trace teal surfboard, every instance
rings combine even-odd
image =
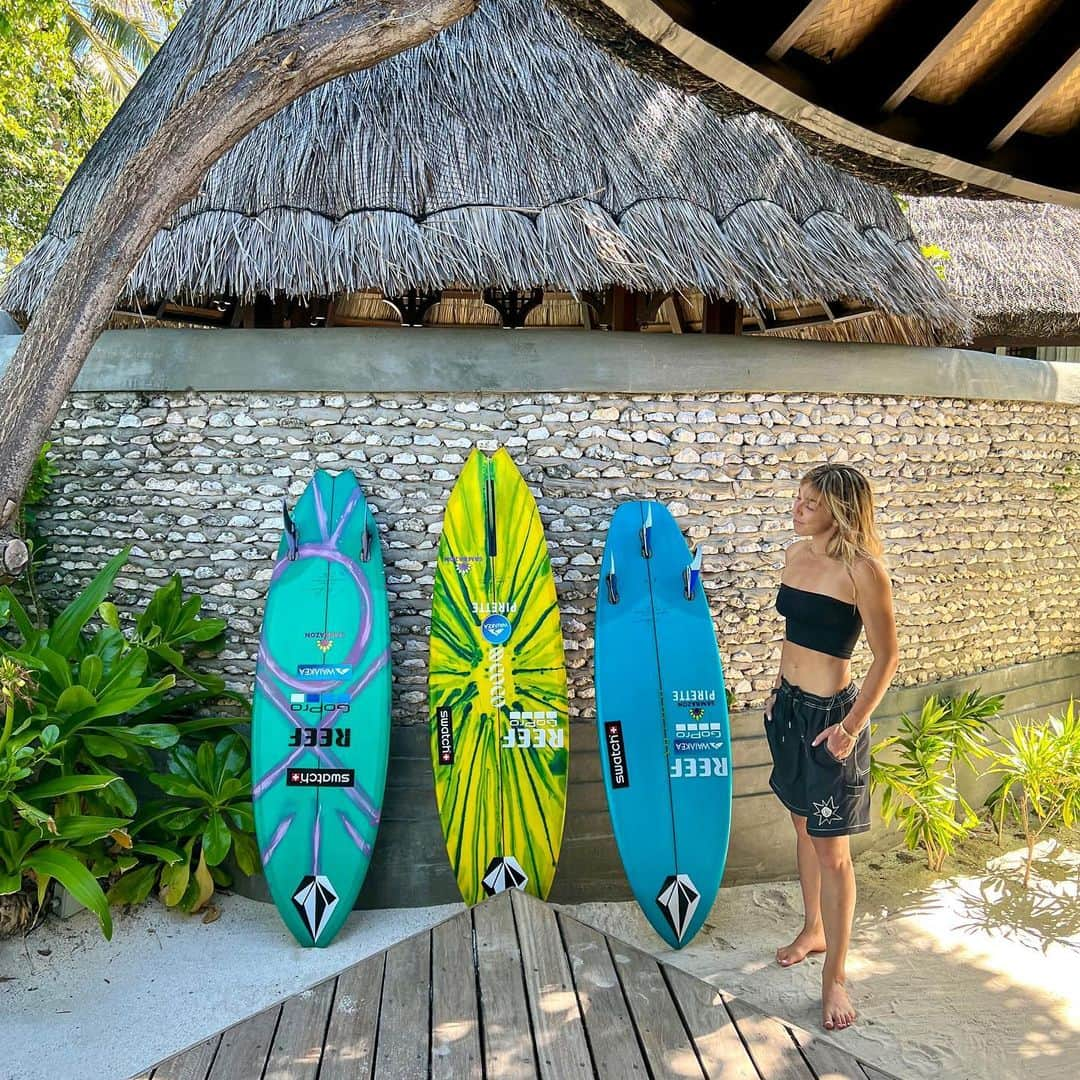
[[[692,556],[675,520],[661,503],[640,501],[620,504],[609,527],[598,589],[595,635],[595,679],[600,756],[614,836],[632,893],[655,930],[672,948],[681,948],[694,937],[712,907],[724,871],[730,830],[731,770],[729,722],[722,669],[709,607],[702,588],[699,557]]]
[[[378,530],[352,472],[335,475],[318,470],[291,514],[285,508],[285,524],[267,596],[257,664],[252,723],[252,775],[256,834],[270,893],[286,925],[303,946],[325,946],[331,941],[355,903],[368,868],[380,818],[386,775],[390,725],[391,682],[388,607]]]

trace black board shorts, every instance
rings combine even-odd
[[[869,753],[869,724],[862,730],[851,753],[842,762],[830,752],[825,742],[813,747],[813,740],[826,728],[843,720],[849,714],[859,690],[853,683],[829,698],[811,694],[783,679],[773,707],[771,720],[765,719],[765,731],[773,762],[770,787],[791,813],[807,818],[807,834],[819,837],[852,835],[870,829]]]

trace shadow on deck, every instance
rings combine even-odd
[[[741,1080],[892,1080],[887,1073],[860,1061],[828,1041],[766,1015],[714,987],[590,927],[521,892],[512,891],[459,914],[213,1036],[142,1073],[138,1080],[467,1080],[471,1078],[716,1078]]]

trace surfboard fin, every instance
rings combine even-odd
[[[287,500],[283,498],[282,503],[282,509],[284,522],[284,526],[287,537],[288,545],[288,560],[293,561],[297,560],[299,549],[299,539],[298,530],[294,520],[291,515],[288,508]]]
[[[693,600],[700,582],[702,561],[702,553],[699,547],[695,552],[689,565],[683,571],[684,583],[684,597],[689,601]]]
[[[653,523],[651,505],[648,508],[645,521],[641,531],[641,552],[643,557],[647,559],[652,558],[651,533]]]
[[[616,605],[619,601],[619,596],[616,579],[614,554],[610,555],[609,569],[605,579],[607,589],[609,602]]]

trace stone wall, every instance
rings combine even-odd
[[[790,504],[800,473],[820,461],[846,461],[872,478],[895,591],[901,658],[897,685],[916,685],[1080,650],[1078,551],[1080,410],[1067,404],[796,393],[595,394],[174,392],[75,392],[57,423],[53,455],[61,470],[39,523],[51,546],[43,567],[43,591],[64,602],[122,545],[133,544],[131,562],[117,582],[121,600],[131,604],[175,571],[230,623],[229,647],[217,660],[235,688],[250,691],[262,603],[278,538],[282,496],[296,500],[315,467],[355,470],[382,529],[391,601],[397,724],[426,724],[427,617],[441,517],[449,491],[470,449],[507,446],[537,496],[559,585],[575,719],[591,716],[591,613],[606,525],[618,499],[650,496],[667,502],[692,541],[705,547],[705,575],[729,683],[741,708],[756,706],[774,677],[782,625],[772,606],[784,547],[791,541]],[[857,678],[870,662],[864,642],[853,658]]]

